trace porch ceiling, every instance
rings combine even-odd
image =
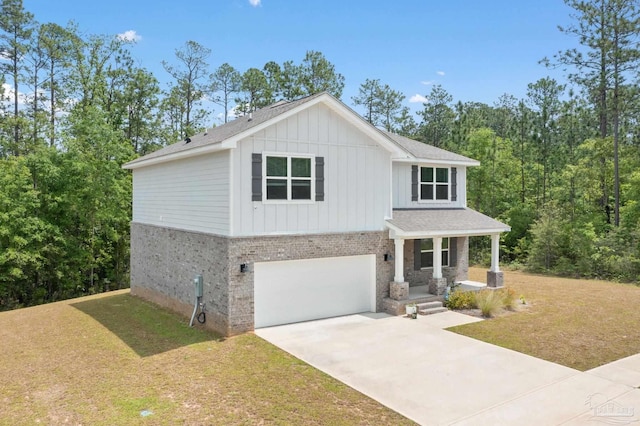
[[[386,224],[390,231],[390,237],[408,239],[440,237],[473,236],[490,235],[510,231],[511,228],[507,225],[469,208],[460,208],[450,209],[445,208],[441,209],[393,209],[393,218],[386,220]]]

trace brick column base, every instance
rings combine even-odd
[[[408,299],[409,289],[409,282],[390,282],[390,298],[394,300],[403,300]]]
[[[487,286],[495,288],[504,286],[504,279],[503,272],[501,271],[499,272],[487,271]]]
[[[435,295],[443,295],[447,286],[447,279],[445,278],[431,278],[429,281],[429,293]]]

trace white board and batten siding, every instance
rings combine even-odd
[[[133,222],[135,222],[180,229],[226,235],[229,233],[229,154],[229,150],[216,153],[204,155],[137,169],[133,175],[134,183]]]
[[[393,208],[459,208],[466,207],[466,166],[456,165],[457,201],[435,202],[412,201],[412,190],[411,185],[412,181],[411,170],[412,164],[403,162],[394,162],[393,167],[392,179],[393,185]],[[443,167],[447,167],[440,164],[435,165],[427,164],[419,164],[424,166]]]
[[[239,142],[232,156],[232,203],[233,207],[232,234],[238,236],[280,234],[293,234],[385,230],[384,218],[390,216],[391,202],[389,178],[391,174],[390,153],[324,104],[317,104],[271,126]],[[291,155],[304,154],[324,158],[324,201],[300,203],[275,203],[252,201],[251,162],[253,153],[279,153]]]

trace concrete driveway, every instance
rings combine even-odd
[[[459,313],[446,312],[413,320],[384,314],[361,314],[255,330],[257,335],[390,408],[423,425],[499,425],[542,425],[622,424],[639,423],[640,416],[640,355],[627,358],[587,372],[582,372],[450,332],[443,328],[480,320]]]

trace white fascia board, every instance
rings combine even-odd
[[[437,160],[422,158],[412,157],[414,158],[394,158],[392,161],[402,163],[408,163],[417,164],[415,163],[434,164],[451,165],[458,166],[464,166],[471,167],[480,165],[480,162],[476,160],[471,160],[467,161],[463,160]]]
[[[196,148],[177,152],[132,163],[129,163],[122,166],[123,169],[133,170],[141,168],[173,161],[221,151],[232,148],[223,143],[206,145]]]
[[[236,148],[238,142],[276,123],[286,119],[316,104],[321,103],[334,110],[343,118],[351,123],[374,140],[380,145],[388,151],[391,152],[393,157],[404,158],[409,159],[413,157],[393,142],[385,135],[365,120],[358,114],[326,93],[312,100],[304,103],[290,110],[276,116],[271,119],[228,138],[220,143],[207,145],[194,149],[173,153],[123,166],[126,169],[134,169],[167,162],[226,149],[231,149]]]
[[[329,107],[341,115],[345,119],[368,136],[377,142],[384,148],[392,154],[392,157],[404,158],[411,159],[412,155],[392,141],[383,133],[357,113],[342,103],[336,100],[330,96],[325,94],[325,95],[318,97],[315,101],[319,102],[322,101]]]
[[[404,236],[400,235],[404,232],[401,229],[387,222],[385,223],[389,231],[389,238],[392,239],[404,239]]]
[[[224,140],[222,142],[205,145],[201,147],[169,154],[163,156],[141,161],[136,163],[123,166],[126,169],[135,169],[191,157],[208,153],[220,151],[227,149],[234,149],[239,141],[270,126],[275,123],[293,115],[313,104],[317,103],[317,98],[273,118]]]
[[[377,142],[384,148],[394,155],[398,155],[404,158],[409,158],[409,154],[392,142],[382,133],[356,113],[326,93],[312,100],[304,103],[288,111],[278,115],[264,122],[245,131],[226,139],[223,143],[228,144],[230,148],[235,148],[238,142],[276,123],[286,119],[317,104],[322,103],[339,114],[343,118],[352,124]]]
[[[281,121],[286,119],[306,109],[311,106],[316,104],[320,101],[321,97],[308,101],[290,110],[280,114],[262,123],[228,138],[222,143],[229,145],[230,148],[235,148],[238,142]]]
[[[406,232],[391,224],[386,224],[389,229],[389,234],[391,239],[420,239],[438,237],[457,237],[484,236],[496,234],[510,231],[511,227],[476,230],[462,230],[440,231],[418,231]]]

